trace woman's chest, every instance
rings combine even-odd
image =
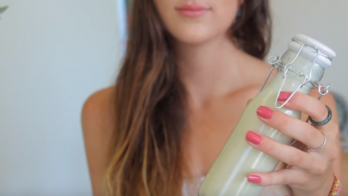
[[[214,103],[208,107],[203,108],[190,113],[189,118],[189,128],[184,137],[184,142],[183,149],[186,161],[191,171],[193,176],[197,177],[206,175],[206,174],[226,142],[232,132],[244,110],[246,107],[249,96],[242,99],[237,97],[237,98],[226,101],[221,101],[218,103]]]
[[[189,115],[189,129],[186,133],[184,139],[183,152],[184,150],[185,160],[191,172],[191,175],[187,177],[195,180],[187,185],[186,185],[191,193],[198,190],[200,183],[196,179],[202,179],[207,173],[222,149],[225,143],[228,139],[233,131],[234,128],[237,124],[251,97],[244,96],[244,99],[240,98],[237,98],[228,102],[222,102],[219,104],[213,105],[216,107],[208,107],[201,110],[197,110]],[[275,186],[271,187],[266,187],[260,196],[266,196],[290,195],[290,189],[286,186]],[[284,167],[279,164],[279,168]]]

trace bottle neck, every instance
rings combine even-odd
[[[284,65],[278,68],[278,72],[282,72],[282,73],[286,72],[285,67],[286,66],[291,68],[291,70],[286,73],[286,75],[297,80],[302,82],[307,81],[304,79],[307,79],[314,83],[320,82],[325,72],[325,68],[319,64],[315,62],[315,59],[311,58],[309,58],[301,54],[297,56],[297,52],[289,49],[283,55],[281,59],[281,64]],[[313,84],[310,88],[314,88]]]
[[[310,94],[309,93],[314,87],[311,83],[307,83],[307,84],[302,86],[300,82],[303,81],[303,78],[296,78],[288,77],[284,77],[284,73],[285,72],[277,70],[279,71],[277,73],[270,84],[270,86],[272,85],[276,88],[280,89],[280,91],[286,91],[291,92],[295,91],[306,94]]]

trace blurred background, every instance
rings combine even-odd
[[[0,7],[6,5],[10,7],[1,15],[0,26],[0,196],[92,196],[80,123],[80,114],[83,103],[90,94],[99,89],[111,85],[115,79],[125,46],[125,6],[124,0],[0,0]],[[348,40],[347,10],[348,0],[291,0],[271,0],[274,25],[273,45],[269,55],[281,55],[286,49],[288,43],[294,34],[299,33],[306,34],[326,44],[338,53],[332,67],[328,69],[323,82],[331,84],[331,89],[348,101],[348,67],[346,63]]]

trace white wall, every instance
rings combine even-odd
[[[120,12],[116,12],[114,0],[0,0],[0,5],[10,5],[9,10],[4,13],[0,22],[0,196],[87,196],[91,195],[80,125],[80,111],[83,102],[90,93],[113,82],[123,45],[119,38],[123,31],[118,31],[116,18],[120,16]],[[341,91],[348,99],[348,93],[345,86],[348,82],[347,72],[348,68],[345,62],[348,30],[347,21],[348,0],[330,0],[271,0],[272,4],[275,25],[274,38],[271,54],[281,55],[285,51],[287,44],[293,35],[299,32],[307,34],[319,40],[328,45],[336,51],[338,55],[332,67],[327,72],[325,81],[331,83],[334,90]]]
[[[332,91],[338,92],[345,96],[348,100],[348,66],[346,62],[347,61],[348,41],[348,11],[347,13],[348,4],[347,0],[282,0],[271,0],[271,4],[273,9],[274,31],[273,43],[270,55],[281,55],[285,50],[290,39],[297,33],[301,33],[306,34],[318,40],[332,48],[337,54],[337,58],[334,59],[333,64],[327,71],[323,79],[323,83],[329,83]]]
[[[91,192],[80,125],[80,113],[83,102],[87,96],[97,89],[109,85],[114,79],[121,51],[124,44],[120,41],[115,0],[0,0],[0,6],[9,4],[9,9],[1,16],[0,25],[0,196],[90,196]]]

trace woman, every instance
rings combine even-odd
[[[262,61],[269,49],[271,33],[271,26],[268,0],[135,0],[130,14],[129,40],[126,55],[115,86],[95,93],[85,103],[82,115],[83,130],[94,196],[108,195],[113,196],[160,196],[197,195],[197,188],[201,179],[208,171],[240,117],[247,104],[257,93],[271,66]],[[271,195],[279,190],[282,195],[288,194],[310,196],[328,195],[334,181],[334,174],[340,176],[338,127],[335,104],[332,95],[325,96],[321,102],[310,96],[297,93],[286,107],[300,110],[309,115],[315,120],[322,121],[327,115],[325,104],[332,108],[335,117],[326,125],[314,128],[300,120],[296,120],[269,109],[259,109],[260,119],[284,133],[310,146],[321,145],[324,137],[317,129],[323,131],[329,140],[322,150],[311,152],[306,152],[274,142],[253,132],[249,132],[245,139],[254,147],[292,166],[282,167],[276,172],[266,173],[254,173],[246,176],[251,183],[256,183],[267,187],[262,195]],[[262,118],[261,112],[271,114],[266,118]],[[295,125],[299,130],[290,130],[290,125]],[[258,145],[252,144],[254,140],[263,141]]]

